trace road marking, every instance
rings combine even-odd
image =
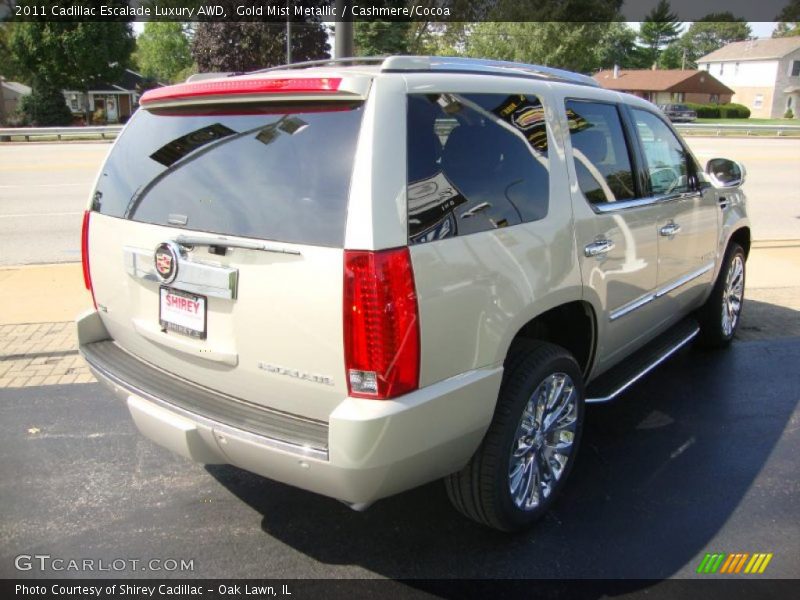
[[[37,217],[60,216],[72,216],[79,215],[83,214],[82,210],[77,212],[68,212],[46,213],[34,213],[20,214],[0,215],[0,218],[30,218]]]

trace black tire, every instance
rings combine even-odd
[[[711,294],[706,302],[697,313],[697,318],[700,325],[700,333],[698,337],[698,344],[703,347],[710,348],[721,348],[730,344],[740,323],[744,300],[744,289],[746,272],[744,251],[739,244],[731,243],[726,252],[724,260]],[[732,270],[736,270],[736,265],[741,266],[741,299],[731,326],[726,324],[725,312],[729,313],[727,318],[731,320],[731,313],[727,311],[730,305],[726,296],[727,289]]]
[[[577,452],[583,425],[585,392],[580,368],[574,358],[564,348],[545,342],[524,342],[515,348],[506,361],[506,368],[493,420],[480,446],[470,461],[462,470],[447,477],[445,483],[448,495],[455,508],[472,520],[502,531],[524,530],[545,514],[558,496],[572,468]],[[516,442],[530,441],[532,448],[539,444],[539,448],[530,451],[531,461],[545,461],[547,454],[553,452],[551,445],[557,435],[563,443],[563,433],[556,432],[534,435],[518,440],[518,433],[522,432],[523,413],[537,390],[547,380],[557,384],[563,377],[565,394],[571,380],[573,392],[567,397],[565,417],[553,419],[556,423],[574,422],[570,450],[557,478],[550,467],[549,493],[545,498],[543,489],[539,492],[538,505],[521,508],[512,497],[511,483],[512,448]],[[526,471],[522,469],[517,489],[522,489]],[[548,472],[542,462],[541,473],[547,476]],[[525,459],[515,459],[522,465]],[[536,427],[538,422],[533,421],[531,426]]]

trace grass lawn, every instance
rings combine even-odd
[[[718,124],[727,124],[740,125],[744,126],[749,124],[754,125],[800,125],[800,119],[770,119],[760,118],[738,119],[724,119],[698,118],[695,123]]]

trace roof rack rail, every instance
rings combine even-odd
[[[232,73],[231,75],[246,75],[276,71],[324,66],[369,64],[380,66],[382,72],[420,72],[429,71],[453,73],[464,73],[524,77],[596,87],[600,87],[599,83],[589,76],[565,70],[545,66],[497,60],[454,57],[397,55],[393,56],[355,57],[308,61],[278,66],[242,73]]]
[[[333,59],[326,59],[300,62],[282,65],[240,73],[235,73],[230,75],[248,75],[273,71],[308,68],[317,66],[340,65],[346,65],[350,64],[354,65],[363,64],[381,64],[388,58],[385,56],[373,56],[371,57],[352,57]]]
[[[396,72],[403,71],[411,72],[428,71],[526,77],[596,87],[600,87],[599,83],[589,76],[565,70],[545,66],[496,60],[455,57],[420,56],[389,56],[382,62],[382,71]]]

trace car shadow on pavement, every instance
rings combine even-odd
[[[271,536],[322,563],[358,566],[388,578],[527,578],[660,579],[672,576],[687,566],[692,574],[697,555],[718,550],[707,545],[731,518],[766,463],[796,409],[800,377],[796,369],[786,366],[800,364],[800,338],[775,341],[736,342],[727,351],[684,350],[613,404],[590,406],[579,458],[568,486],[552,511],[529,532],[511,535],[495,532],[465,519],[453,510],[439,481],[378,502],[366,512],[355,512],[333,500],[270,481],[230,466],[207,466],[207,470],[230,491],[263,515],[262,529]],[[775,517],[788,510],[776,493],[774,503],[748,503],[748,515],[737,515],[732,526],[744,529],[749,521]],[[773,458],[769,464],[791,480],[796,474],[792,465]],[[753,551],[747,548],[725,548],[729,551]]]

